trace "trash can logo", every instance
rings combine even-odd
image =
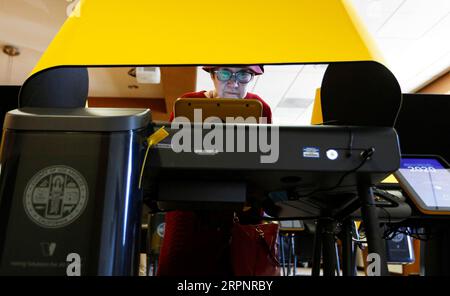
[[[32,221],[44,228],[58,228],[66,226],[76,220],[83,212],[87,204],[88,196],[88,187],[85,178],[77,171],[71,167],[59,165],[45,168],[34,175],[28,183],[26,187],[23,200],[25,211]]]

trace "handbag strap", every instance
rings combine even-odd
[[[256,224],[255,229],[257,232],[260,239],[270,255],[271,259],[278,265],[280,265],[280,263],[278,259],[274,254],[274,253],[266,241],[264,231],[257,225]]]

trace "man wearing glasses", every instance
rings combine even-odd
[[[205,212],[199,211],[177,211],[167,212],[165,219],[165,231],[159,258],[158,275],[199,276],[227,276],[232,275],[231,259],[229,245],[233,223],[234,213],[230,211]],[[182,98],[221,98],[254,99],[259,100],[264,108],[262,116],[267,118],[267,124],[272,122],[271,108],[258,95],[247,92],[249,82],[257,75],[264,74],[263,66],[255,65],[253,66],[231,67],[221,66],[204,66],[203,70],[209,72],[213,81],[215,89],[210,91],[191,92],[183,95]],[[240,222],[246,224],[260,223],[260,209],[252,209],[239,216]],[[173,112],[169,120],[173,121]]]
[[[264,67],[261,65],[255,65],[253,66],[232,67],[220,66],[205,66],[201,68],[210,73],[214,86],[215,90],[206,91],[192,92],[184,94],[181,98],[225,98],[248,99],[254,99],[260,101],[263,107],[263,117],[267,118],[267,123],[272,123],[272,115],[270,106],[257,95],[247,91],[249,83],[256,75],[260,75],[264,73]],[[172,113],[170,117],[170,121],[173,121],[174,114]]]

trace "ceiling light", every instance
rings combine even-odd
[[[7,84],[11,84],[12,80],[13,62],[13,58],[20,55],[20,51],[17,47],[10,45],[6,45],[4,46],[3,47],[3,53],[5,53],[8,57],[8,61],[6,69],[6,78]]]
[[[9,45],[5,45],[3,48],[3,52],[7,55],[11,57],[14,57],[20,55],[20,51],[17,47]]]

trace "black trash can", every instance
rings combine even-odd
[[[57,109],[26,108],[8,112],[5,118],[1,150],[0,205],[0,275],[138,275],[139,241],[141,222],[142,192],[138,187],[140,170],[145,149],[145,140],[151,120],[149,110],[141,109],[82,108],[76,109]]]

